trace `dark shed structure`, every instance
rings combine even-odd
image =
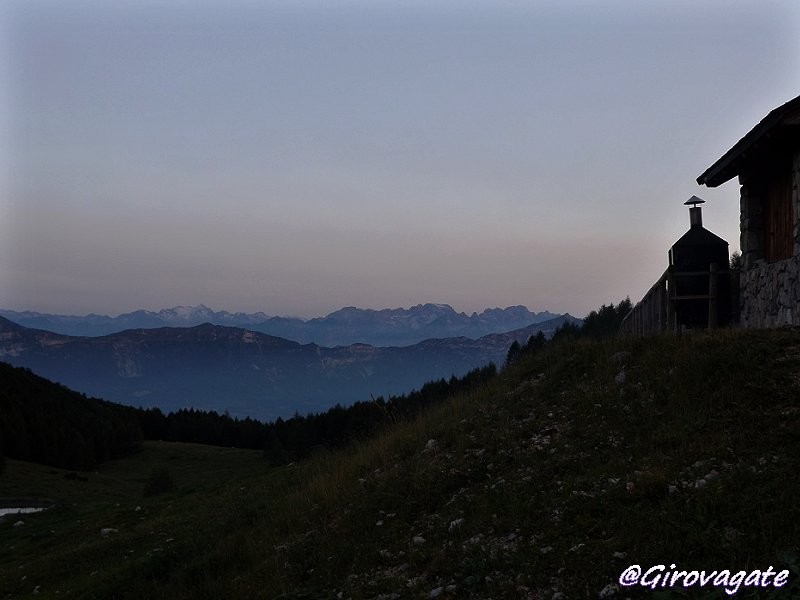
[[[669,252],[669,269],[671,276],[672,287],[670,294],[673,300],[677,327],[689,329],[703,327],[726,325],[730,323],[731,303],[728,242],[703,227],[700,204],[704,201],[694,196],[684,204],[690,205],[690,228],[672,247]]]
[[[675,332],[689,329],[712,328],[728,325],[734,320],[732,306],[736,305],[732,293],[727,242],[703,227],[701,205],[704,201],[693,195],[685,204],[690,206],[690,228],[669,250],[669,265],[662,275],[624,319],[620,328],[620,334],[635,336],[665,332]]]

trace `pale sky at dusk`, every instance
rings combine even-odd
[[[604,302],[640,298],[666,267],[668,247],[689,227],[684,203],[693,193],[705,199],[704,225],[738,249],[738,185],[734,180],[714,191],[699,187],[694,179],[773,108],[800,94],[800,3],[795,1],[450,2],[440,1],[135,2],[11,0],[0,7],[0,289],[0,308],[79,314],[121,312],[202,303],[217,309],[312,317],[349,305],[376,309],[439,301],[465,311],[515,304],[581,316]]]

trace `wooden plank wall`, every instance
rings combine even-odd
[[[667,331],[670,326],[670,318],[671,309],[668,290],[669,269],[667,270],[634,307],[621,324],[619,334],[625,336],[639,336]]]
[[[791,181],[791,171],[787,170],[787,174],[771,179],[764,197],[764,256],[769,263],[789,258],[793,255],[794,245],[793,209],[791,195],[792,188]]]

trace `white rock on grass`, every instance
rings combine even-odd
[[[609,598],[613,596],[617,593],[619,589],[616,584],[608,584],[599,592],[598,597],[602,599]]]
[[[416,545],[421,545],[425,543],[426,541],[424,537],[420,536],[414,536],[412,539],[412,543]]]
[[[459,518],[452,521],[451,522],[449,526],[449,531],[452,532],[458,529],[464,524],[465,520],[464,518]]]

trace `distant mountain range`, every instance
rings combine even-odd
[[[105,315],[91,314],[81,316],[52,314],[29,311],[16,311],[0,309],[0,315],[24,327],[39,329],[72,336],[102,336],[130,329],[145,329],[167,327],[187,327],[207,323],[237,327],[248,326],[270,320],[269,316],[260,312],[251,314],[222,311],[215,311],[201,304],[197,306],[178,306],[156,312],[144,310],[138,310],[113,317]]]
[[[347,404],[373,396],[405,393],[430,380],[459,375],[491,361],[501,365],[513,340],[523,342],[541,330],[548,337],[565,322],[581,323],[568,314],[503,334],[490,334],[474,340],[464,337],[428,340],[406,347],[378,347],[356,344],[331,348],[313,344],[304,344],[242,328],[205,324],[187,328],[134,329],[99,337],[77,337],[24,327],[0,316],[0,361],[28,368],[40,375],[84,393],[124,404],[173,410],[188,406],[269,420],[294,414],[322,411],[338,403]]]
[[[139,310],[114,317],[94,314],[74,316],[0,310],[0,315],[22,326],[73,336],[102,336],[130,329],[143,329],[169,327],[187,327],[208,323],[225,326],[240,327],[306,344],[313,343],[333,347],[360,343],[378,346],[396,346],[411,345],[430,338],[466,337],[475,339],[491,333],[507,332],[550,320],[559,316],[546,311],[535,313],[522,306],[488,309],[471,315],[457,312],[449,305],[427,303],[408,308],[375,310],[346,307],[322,317],[306,320],[294,317],[271,317],[262,312],[247,314],[213,310],[203,305],[193,306],[180,306],[155,312]]]

